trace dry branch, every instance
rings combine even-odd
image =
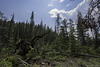
[[[32,67],[32,65],[24,61],[20,58],[17,59],[20,60],[23,65],[29,65],[27,66]]]

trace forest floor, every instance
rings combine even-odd
[[[35,63],[33,67],[100,67],[100,59],[96,58],[84,58],[86,59],[82,58],[70,58],[66,59],[66,61],[52,61],[50,65],[46,64],[40,65],[36,64]]]

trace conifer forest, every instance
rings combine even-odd
[[[79,10],[77,13],[77,20],[75,21],[72,20],[74,19],[69,19],[69,20],[66,18],[62,20],[59,12],[54,20],[55,20],[55,25],[54,29],[43,23],[45,22],[41,20],[40,23],[41,24],[36,24],[36,21],[34,21],[35,16],[34,15],[34,10],[30,15],[30,20],[25,22],[16,22],[15,19],[16,18],[14,14],[12,16],[11,20],[7,20],[7,18],[8,17],[4,16],[4,13],[0,11],[0,67],[100,67],[100,0],[91,0],[87,14],[84,17],[83,15]]]

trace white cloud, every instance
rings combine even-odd
[[[47,5],[50,7],[52,7],[54,5],[51,3]]]
[[[65,1],[63,0],[58,1],[61,3]]]
[[[50,13],[52,18],[56,17],[57,13],[60,13],[61,18],[64,19],[64,18],[71,19],[75,20],[77,17],[77,12],[80,11],[84,16],[87,12],[88,8],[88,3],[91,1],[89,0],[83,0],[82,2],[77,5],[77,7],[69,11],[62,10],[56,9],[56,8],[51,10],[49,13]]]
[[[69,4],[67,4],[67,7],[71,5]]]
[[[63,14],[67,13],[66,12],[65,10],[59,10],[55,8],[56,9],[51,10],[49,13],[53,15],[50,17],[55,18],[58,13]]]
[[[53,1],[58,1],[56,0],[50,0]]]

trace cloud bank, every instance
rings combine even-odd
[[[86,14],[88,9],[88,5],[90,1],[91,0],[83,0],[82,2],[77,5],[77,7],[69,11],[61,10],[55,8],[50,11],[49,14],[51,14],[51,18],[55,18],[57,14],[58,12],[63,20],[65,17],[67,19],[71,19],[75,20],[77,17],[77,12],[80,11],[84,16]]]

